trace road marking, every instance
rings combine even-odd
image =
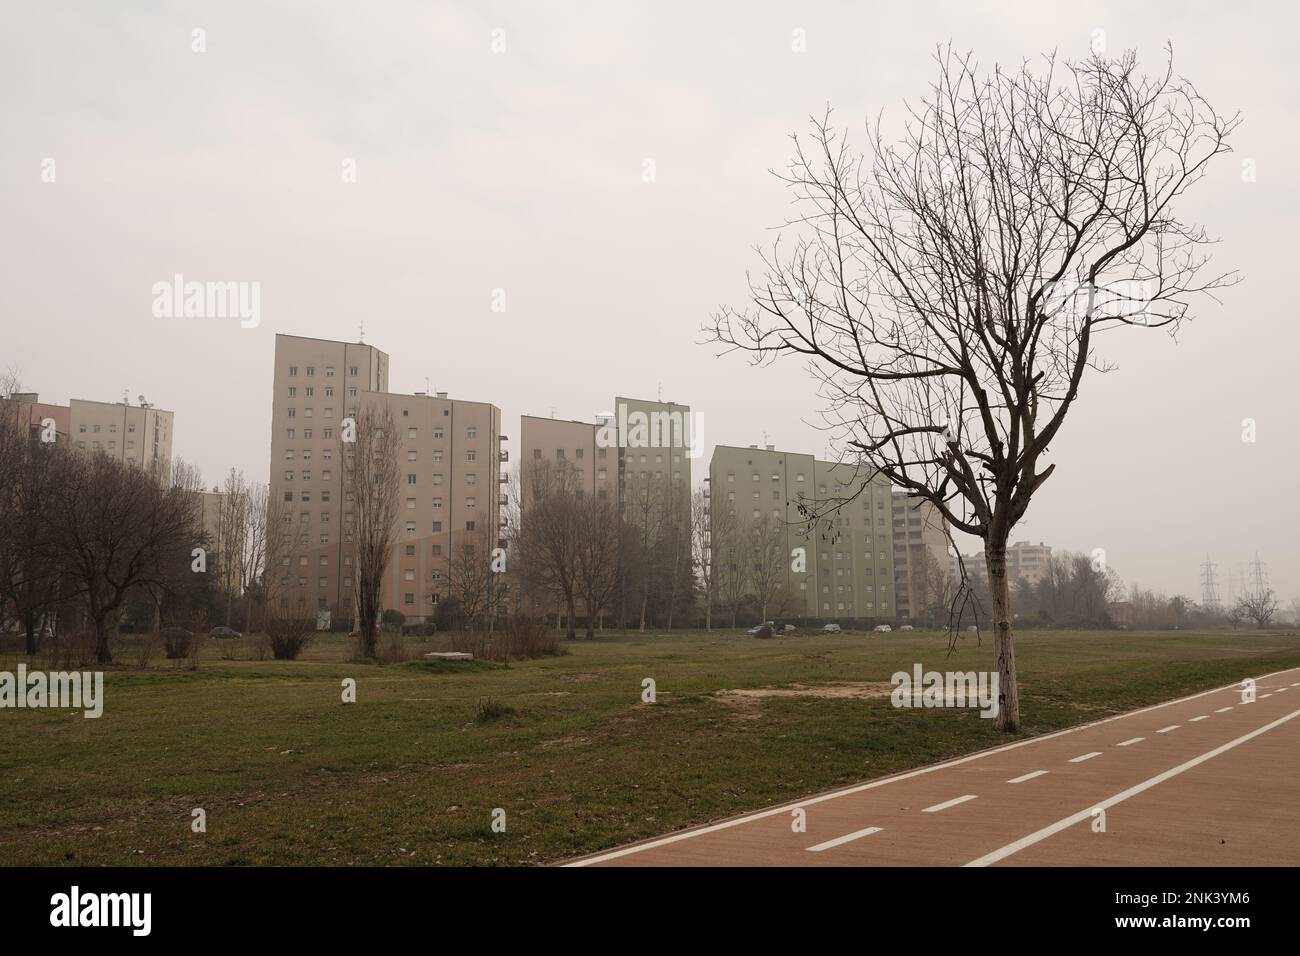
[[[1261,695],[1260,699],[1265,699],[1272,696],[1272,693],[1266,693],[1262,695]]]
[[[1230,705],[1216,710],[1215,713],[1222,713],[1233,709],[1233,706]]]
[[[1070,759],[1069,762],[1074,763],[1080,763],[1102,754],[1098,751],[1095,751]]]
[[[1208,715],[1200,715],[1189,719],[1189,722],[1195,722],[1203,720],[1208,719]]]
[[[1125,790],[1099,803],[1088,807],[1016,841],[965,864],[970,867],[987,866],[1006,858],[1082,821],[1091,819],[1096,809],[1107,809],[1120,803],[1269,731],[1299,716],[1299,709],[1287,715]]]
[[[936,764],[929,765],[845,788],[786,803],[712,824],[680,831],[655,839],[560,864],[564,867],[584,867],[658,848],[790,812],[794,808],[803,807],[861,793],[882,786],[910,779],[1048,740],[1094,728],[1114,721],[1126,719],[1226,691],[1240,693],[1241,681],[1125,713],[981,751]],[[1289,668],[1254,677],[1257,682],[1296,670]]]
[[[868,827],[834,839],[806,848],[810,852],[820,852],[853,841],[880,831],[883,828],[877,827]]]
[[[1280,693],[1285,692],[1289,689],[1286,687],[1281,687],[1277,689],[1276,693]]]
[[[1139,736],[1119,743],[1117,746],[1122,747],[1126,747],[1144,740],[1147,738]]]
[[[968,794],[924,809],[922,812],[931,813],[938,812],[951,807],[977,798],[977,795],[970,795]]]
[[[1171,725],[1157,731],[1157,733],[1163,734],[1170,732],[1175,729],[1179,729],[1177,728],[1181,725]]]
[[[1006,782],[1013,784],[1024,782],[1046,774],[1050,771],[1045,770],[1037,770],[1009,780]]]

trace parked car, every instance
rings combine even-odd
[[[825,625],[822,629],[824,633],[835,634],[841,633],[841,626],[833,622]]]
[[[214,638],[224,638],[237,639],[242,637],[242,634],[236,630],[225,626],[212,627],[209,633],[209,637]]]
[[[795,625],[787,623],[783,625],[783,632],[788,633],[796,631],[797,629]]]
[[[758,638],[771,638],[773,635],[773,630],[770,624],[761,624],[747,630],[747,635]]]
[[[969,632],[979,631],[976,625],[968,625],[965,629]]]
[[[879,624],[872,629],[876,632],[885,633],[892,632],[892,627],[887,624]]]
[[[914,631],[915,629],[913,625],[908,624],[904,624],[899,627],[899,631]]]

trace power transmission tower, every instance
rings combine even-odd
[[[1215,566],[1207,552],[1206,562],[1201,565],[1202,573],[1202,606],[1210,610],[1219,609],[1219,599],[1215,576]]]
[[[1254,562],[1250,565],[1253,571],[1254,597],[1262,597],[1269,590],[1265,563],[1260,561],[1259,556],[1257,551]]]

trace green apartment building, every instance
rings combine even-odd
[[[711,540],[715,569],[736,553],[757,547],[757,539],[779,535],[788,605],[769,611],[769,615],[826,621],[891,622],[895,619],[892,491],[887,478],[863,466],[818,460],[811,455],[779,451],[773,446],[719,446],[714,449],[709,472]],[[799,511],[801,503],[812,508],[817,520]],[[715,571],[716,582],[725,579]]]

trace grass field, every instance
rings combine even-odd
[[[355,664],[345,639],[325,637],[296,662],[225,660],[213,642],[193,673],[163,661],[150,670],[110,669],[105,676],[105,710],[97,721],[59,710],[0,710],[0,863],[59,865],[535,864],[546,863],[1005,742],[972,710],[893,710],[885,692],[890,675],[919,663],[936,670],[993,669],[992,647],[969,638],[951,658],[938,633],[785,637],[762,642],[730,631],[694,631],[566,641],[567,655],[520,662]],[[1300,663],[1300,636],[1241,632],[1024,632],[1016,638],[1025,734],[1038,734]],[[825,695],[718,695],[719,690],[811,687]],[[341,681],[356,679],[358,703],[341,704]],[[656,680],[657,703],[641,704],[641,681]],[[191,833],[192,809],[206,810],[207,833]],[[491,832],[493,808],[506,810],[506,833]],[[0,659],[0,670],[14,670],[19,658]]]

